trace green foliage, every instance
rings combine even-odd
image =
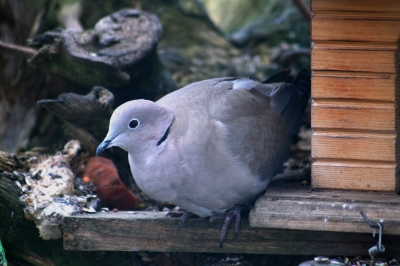
[[[2,245],[1,240],[0,241],[0,266],[7,266],[7,263],[5,255],[5,251]]]

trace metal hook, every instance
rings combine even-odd
[[[378,245],[379,250],[382,250],[382,238],[383,232],[382,225],[379,223],[376,224],[378,225],[380,230],[379,234],[379,238]],[[384,252],[384,248],[383,247],[383,251],[380,252]]]
[[[379,229],[379,226],[377,225],[373,225],[369,219],[363,211],[361,209],[360,213],[361,215],[369,226],[374,229]]]
[[[364,212],[361,209],[360,213],[361,215],[369,226],[374,229],[373,233],[373,237],[375,237],[376,233],[376,229],[379,229],[378,244],[370,248],[369,251],[368,251],[372,259],[374,259],[374,257],[380,253],[381,253],[385,252],[385,248],[382,244],[383,227],[382,226],[379,222],[375,225],[373,225]]]

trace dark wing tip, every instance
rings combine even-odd
[[[286,80],[289,76],[291,72],[291,69],[284,69],[276,73],[262,81],[261,83],[274,83],[285,82]]]
[[[301,94],[302,98],[301,103],[303,110],[304,110],[307,105],[311,92],[311,77],[309,71],[304,68],[300,70],[296,76],[296,77],[292,83],[297,89],[297,91]]]

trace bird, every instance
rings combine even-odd
[[[210,224],[217,219],[224,219],[220,240],[221,248],[232,218],[235,222],[235,234],[239,233],[240,217],[243,206],[253,203],[266,189],[272,177],[279,173],[288,155],[293,138],[299,130],[304,112],[309,100],[311,83],[309,71],[302,69],[291,83],[276,83],[266,84],[245,78],[228,77],[209,79],[193,83],[166,95],[156,102],[142,99],[129,101],[116,108],[111,117],[107,135],[97,148],[96,155],[113,146],[117,146],[128,152],[128,159],[133,177],[142,191],[155,200],[174,204],[185,210],[179,221],[180,226],[193,214],[204,218],[209,217]]]

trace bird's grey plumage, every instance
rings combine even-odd
[[[111,146],[118,146],[128,151],[131,170],[136,181],[140,188],[151,197],[157,200],[171,202],[192,213],[205,217],[226,211],[236,205],[250,203],[265,190],[271,178],[278,173],[287,157],[293,136],[299,130],[303,112],[309,98],[310,78],[306,71],[301,71],[293,83],[265,84],[246,79],[223,78],[206,80],[194,83],[167,95],[156,102],[141,100],[130,101],[117,108],[111,118],[108,135],[96,152],[98,153]],[[138,128],[129,129],[129,122],[136,118],[139,122]]]

